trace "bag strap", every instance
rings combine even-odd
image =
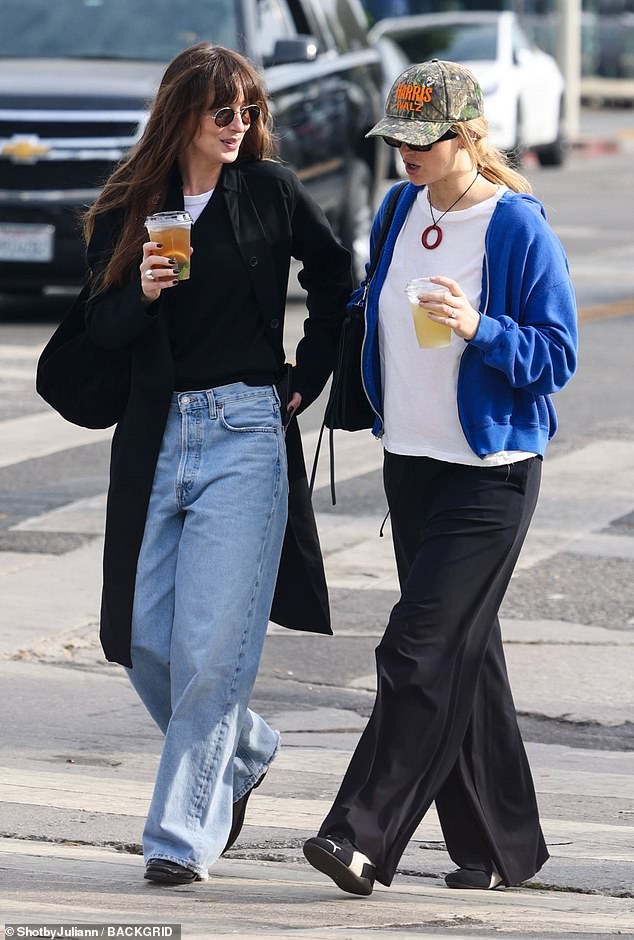
[[[404,188],[408,185],[408,181],[402,181],[394,186],[390,192],[388,201],[385,206],[381,226],[373,252],[370,256],[361,303],[365,305],[369,288],[379,261],[383,247],[393,220],[399,198]]]
[[[402,181],[394,186],[390,192],[384,211],[378,236],[373,251],[370,256],[363,292],[360,304],[365,307],[369,287],[377,266],[389,230],[393,220],[399,198],[404,188],[408,185],[408,181]],[[336,505],[335,478],[334,428],[329,428],[329,461],[331,498],[332,506]],[[325,416],[319,434],[314,457],[309,486],[309,490],[312,497],[323,436],[325,428]]]

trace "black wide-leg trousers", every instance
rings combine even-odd
[[[377,880],[389,886],[404,849],[431,804],[435,801],[449,855],[459,867],[496,868],[508,886],[531,878],[549,857],[540,827],[532,777],[517,722],[503,652],[498,613],[537,502],[542,462],[537,457],[498,467],[470,467],[422,457],[400,456],[385,452],[384,473],[401,593],[376,652],[377,693],[373,712],[354,753],[334,803],[319,832],[347,836],[376,866]]]

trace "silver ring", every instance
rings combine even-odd
[[[144,273],[145,277],[150,280],[154,280],[154,277],[151,269],[147,269]]]

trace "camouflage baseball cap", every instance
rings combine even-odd
[[[412,65],[397,78],[391,88],[385,107],[385,116],[365,137],[389,137],[418,146],[434,143],[450,129],[453,124],[470,120],[483,115],[483,101],[481,89],[472,72],[464,66],[454,62],[435,59],[427,62]]]

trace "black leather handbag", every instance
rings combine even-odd
[[[365,310],[369,287],[384,243],[393,218],[398,199],[407,182],[394,186],[390,194],[390,199],[386,206],[381,227],[373,255],[370,259],[362,299],[348,309],[342,325],[330,391],[324,414],[324,423],[327,428],[354,431],[372,428],[376,415],[367,398],[362,381],[361,354],[365,333]]]
[[[95,345],[87,335],[85,323],[85,307],[90,294],[90,285],[86,284],[55,331],[39,357],[36,376],[36,389],[40,396],[67,421],[83,427],[96,429],[107,428],[117,423],[123,415],[128,401],[130,381],[131,355],[129,350],[106,350]]]

